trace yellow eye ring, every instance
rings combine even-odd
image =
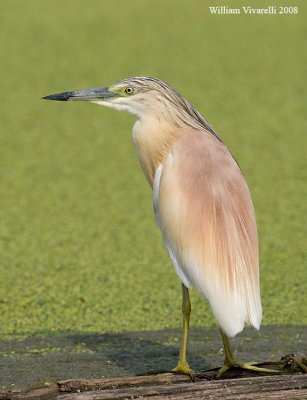
[[[126,87],[125,89],[125,93],[130,95],[131,94],[134,92],[134,88],[132,87]]]

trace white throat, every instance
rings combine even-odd
[[[125,98],[119,98],[115,99],[111,100],[113,101],[96,100],[91,102],[93,103],[115,109],[121,111],[126,111],[137,116],[139,118],[141,118],[143,113],[141,109],[137,103]]]

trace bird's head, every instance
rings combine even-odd
[[[112,85],[90,89],[64,92],[50,95],[43,98],[48,100],[69,101],[87,101],[112,108],[127,111],[141,117],[145,114],[159,113],[168,109],[173,102],[172,99],[178,99],[178,96],[183,99],[175,90],[163,82],[157,79],[148,77],[135,77],[122,80]]]
[[[138,116],[140,119],[144,117],[152,117],[160,121],[177,126],[189,126],[198,129],[205,129],[221,140],[203,117],[174,89],[164,82],[158,79],[150,77],[134,77],[122,80],[112,85],[90,89],[64,92],[43,97],[42,99],[64,101],[87,101],[119,110],[127,111]]]

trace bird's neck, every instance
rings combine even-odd
[[[176,128],[156,118],[146,117],[138,120],[133,127],[133,141],[145,176],[152,188],[152,186],[156,170],[170,152],[172,147],[181,135],[182,131],[180,128]]]

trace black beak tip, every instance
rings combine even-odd
[[[61,93],[58,93],[50,95],[43,97],[42,98],[42,99],[49,100],[66,101],[71,97],[71,92],[65,92]]]

